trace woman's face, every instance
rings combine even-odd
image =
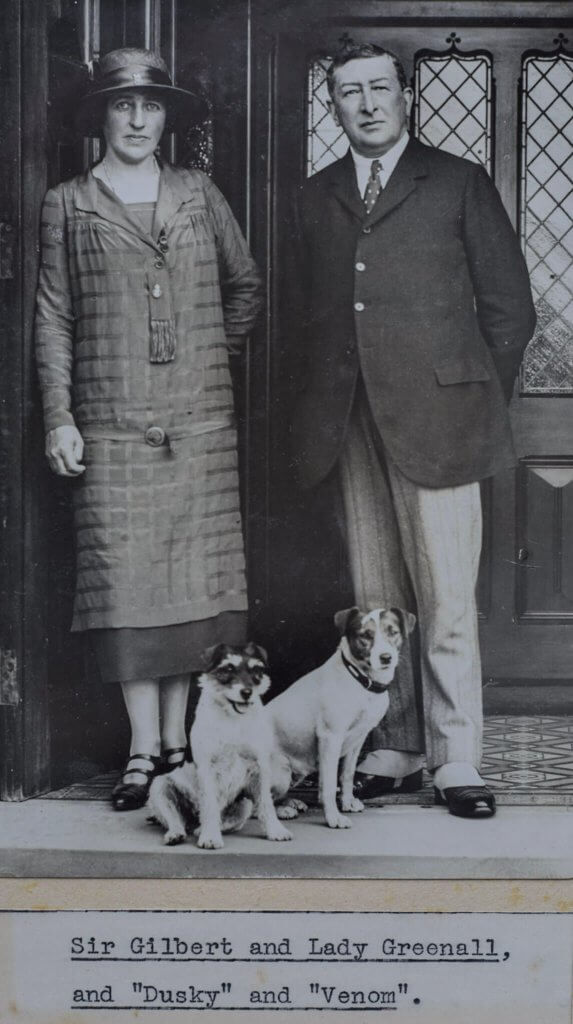
[[[107,147],[118,159],[127,164],[138,164],[154,153],[165,127],[166,113],[166,105],[153,94],[143,90],[135,89],[132,91],[119,94],[108,100],[103,127],[103,132]]]

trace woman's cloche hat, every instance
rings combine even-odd
[[[149,50],[134,48],[122,48],[111,51],[102,57],[89,88],[80,101],[76,115],[76,127],[85,135],[98,135],[101,130],[107,101],[112,95],[137,89],[144,89],[153,93],[167,105],[167,124],[170,129],[190,127],[204,120],[209,115],[206,101],[197,93],[173,85],[166,65],[161,57]]]

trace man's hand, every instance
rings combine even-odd
[[[56,474],[69,477],[75,477],[85,472],[85,466],[80,462],[83,456],[84,446],[82,436],[76,427],[72,425],[62,425],[49,431],[46,436],[45,451],[50,467]]]

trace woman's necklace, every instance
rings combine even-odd
[[[107,184],[113,193],[124,202],[128,195],[131,201],[155,201],[157,197],[158,180],[160,171],[156,158],[153,156],[152,172],[142,180],[140,178],[140,183],[142,187],[139,190],[136,185],[130,182],[129,192],[125,191],[119,186],[114,185],[114,182],[105,158],[101,161],[100,166]]]

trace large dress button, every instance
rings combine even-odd
[[[365,262],[359,261],[355,263],[355,269],[360,272],[365,271],[366,267],[364,263]]]
[[[145,433],[145,440],[147,444],[153,447],[161,447],[165,442],[166,438],[166,434],[163,428],[156,426],[150,426]]]
[[[359,301],[354,304],[354,307],[355,311],[359,312],[363,311],[365,307],[363,303]]]

